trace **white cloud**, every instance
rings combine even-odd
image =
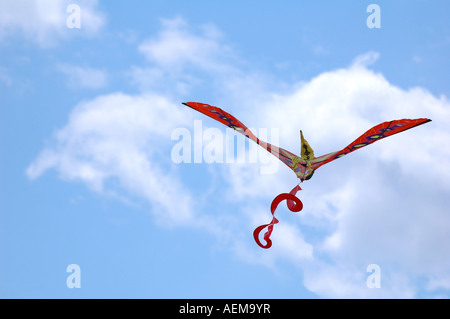
[[[58,64],[57,67],[58,70],[63,73],[67,76],[67,81],[69,86],[73,88],[85,88],[98,89],[103,88],[108,84],[108,79],[106,71],[98,69],[87,67],[82,67],[73,65],[65,64]]]
[[[66,21],[70,14],[66,12],[68,5],[74,2],[67,0],[37,0],[33,1],[23,0],[17,0],[15,1],[0,1],[0,40],[18,34],[33,42],[37,43],[44,47],[54,45],[58,39],[65,38],[72,34],[81,34],[89,36],[95,34],[102,28],[105,23],[105,16],[97,10],[97,0],[81,0],[76,3],[80,7],[81,29],[68,29]]]
[[[196,88],[213,91],[220,87],[231,85],[231,83],[242,82],[242,78],[249,77],[237,67],[241,62],[230,46],[223,43],[223,35],[214,25],[205,24],[195,29],[191,26],[181,17],[170,19],[161,19],[161,30],[154,36],[149,37],[138,46],[138,51],[146,58],[147,62],[145,66],[135,66],[131,68],[130,74],[133,82],[144,91],[160,90],[169,94],[186,95]],[[251,83],[246,80],[246,84]]]
[[[205,69],[216,70],[225,65],[220,62],[220,58],[230,54],[230,50],[224,45],[219,42],[221,35],[213,25],[204,25],[202,28],[204,33],[200,36],[190,32],[189,26],[184,19],[178,17],[173,19],[162,19],[162,26],[163,28],[156,38],[151,38],[143,42],[138,49],[149,61],[161,66],[166,67],[174,68],[179,71],[188,64]]]
[[[79,180],[87,184],[91,189],[101,192],[108,192],[110,188],[106,184],[117,179],[122,189],[135,195],[145,198],[155,206],[154,212],[161,212],[156,218],[165,219],[174,223],[189,221],[192,216],[192,205],[189,193],[177,178],[170,165],[163,166],[164,161],[156,159],[170,153],[168,142],[172,128],[185,124],[188,117],[172,102],[163,97],[156,95],[133,96],[118,93],[98,97],[93,100],[81,103],[72,111],[67,125],[56,133],[53,146],[44,149],[38,157],[27,169],[27,175],[31,178],[37,178],[50,168],[57,169],[62,178],[68,180]],[[164,159],[169,161],[171,157]]]

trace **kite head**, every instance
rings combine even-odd
[[[315,169],[312,168],[310,162],[306,161],[299,157],[295,157],[293,158],[292,159],[292,168],[293,170],[296,174],[299,179],[303,182],[304,180],[308,180],[313,176]]]
[[[313,175],[315,170],[313,169],[309,171],[310,172],[305,173],[304,179],[301,181],[305,180],[309,180]]]
[[[305,166],[304,165],[304,164],[299,163],[294,171],[299,179],[300,179],[302,183],[303,181],[311,179],[311,178],[313,175],[315,170],[309,167]]]

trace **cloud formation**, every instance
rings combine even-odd
[[[157,95],[132,96],[120,93],[112,93],[77,105],[70,115],[67,125],[55,134],[53,147],[43,150],[36,160],[28,167],[26,174],[33,179],[39,177],[48,169],[55,168],[63,179],[70,181],[81,181],[94,191],[107,193],[112,190],[111,185],[118,183],[123,190],[146,199],[157,207],[152,211],[160,212],[159,218],[166,218],[168,222],[187,222],[191,217],[191,206],[189,192],[179,182],[175,174],[168,167],[163,165],[164,161],[170,161],[170,147],[168,143],[172,127],[186,125],[188,117],[179,110],[172,101]],[[176,196],[177,202],[172,201]]]

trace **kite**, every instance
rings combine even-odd
[[[194,102],[182,103],[216,120],[242,134],[262,147],[275,156],[290,168],[302,182],[310,179],[319,167],[384,138],[404,131],[431,121],[432,120],[426,118],[412,119],[403,119],[384,122],[373,127],[367,131],[343,149],[317,157],[315,157],[313,150],[300,131],[301,150],[300,157],[284,149],[266,142],[258,138],[242,123],[230,114],[217,107],[202,103]],[[298,212],[302,210],[303,206],[302,202],[295,195],[302,188],[298,185],[292,189],[290,193],[283,193],[277,196],[273,201],[271,205],[272,221],[268,224],[261,225],[255,229],[253,235],[256,242],[261,248],[270,248],[272,244],[270,237],[272,233],[274,225],[278,223],[278,219],[275,216],[275,211],[278,205],[281,201],[286,200],[288,209],[293,212]],[[263,235],[266,245],[262,244],[259,238],[259,233],[267,227],[267,232]]]

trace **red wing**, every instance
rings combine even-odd
[[[428,122],[432,120],[421,117],[420,119],[404,119],[381,123],[375,126],[366,132],[346,147],[338,152],[331,153],[318,157],[311,161],[311,165],[315,170],[321,166],[352,152],[386,137],[402,132],[409,129]]]
[[[259,139],[242,123],[230,114],[219,108],[207,104],[195,102],[188,102],[183,104],[192,108],[210,117],[235,130],[252,140],[262,147],[275,156],[288,166],[295,171],[298,165],[294,165],[293,159],[298,157],[296,155],[288,151],[278,147]]]

